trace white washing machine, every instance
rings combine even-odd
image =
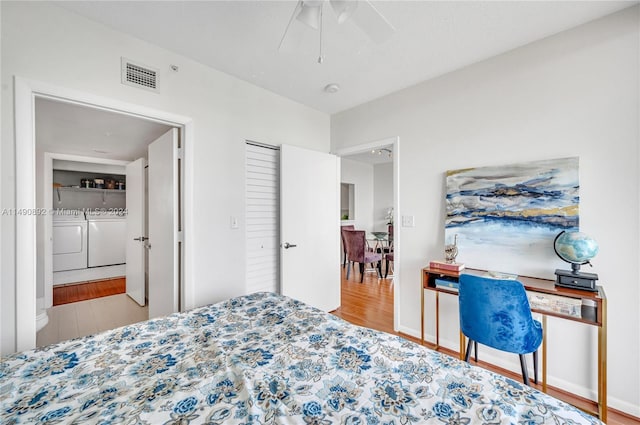
[[[87,255],[88,250],[87,241],[87,223],[83,211],[73,210],[56,210],[52,217],[52,227],[53,231],[52,235],[53,267],[53,272],[87,268]]]
[[[108,212],[92,212],[86,212],[88,227],[88,267],[96,267],[121,264],[126,263],[126,214],[122,213]]]

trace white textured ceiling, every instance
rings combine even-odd
[[[165,48],[316,109],[332,114],[460,68],[590,21],[637,3],[626,1],[372,1],[375,6],[397,30],[391,38],[382,44],[372,43],[352,21],[339,25],[329,4],[324,5],[324,63],[318,65],[318,33],[295,20],[282,50],[278,51],[279,43],[296,4],[292,1],[70,1],[55,4],[116,29]],[[342,88],[337,94],[327,94],[321,89],[329,83],[338,83]]]
[[[36,131],[36,141],[39,151],[52,152],[130,161],[147,156],[147,145],[171,128],[165,125],[119,113],[105,111],[79,105],[51,100],[44,98],[36,98],[35,105]]]

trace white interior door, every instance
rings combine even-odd
[[[141,306],[145,306],[145,252],[144,243],[141,239],[146,236],[145,231],[145,195],[144,191],[145,179],[145,168],[146,162],[143,157],[126,165],[126,203],[127,209],[126,254],[126,293]]]
[[[281,146],[281,293],[326,311],[331,311],[339,307],[340,303],[340,256],[339,207],[340,187],[339,183],[340,163],[337,156],[285,145]]]
[[[179,216],[178,212],[179,206],[178,190],[179,186],[178,159],[178,128],[170,130],[148,146],[148,200],[149,216],[148,220],[149,238],[147,242],[149,269],[149,318],[159,317],[179,311],[179,251],[178,246]]]

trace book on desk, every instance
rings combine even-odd
[[[440,288],[444,288],[454,290],[459,290],[459,283],[456,278],[456,280],[451,280],[440,278],[436,278],[434,281],[436,287]]]
[[[444,270],[452,272],[460,272],[465,269],[465,265],[461,263],[449,263],[445,261],[434,260],[429,262],[429,266],[431,269]]]

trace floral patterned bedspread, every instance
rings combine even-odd
[[[600,424],[598,420],[560,401],[514,381],[473,366],[392,335],[356,326],[297,301],[270,293],[257,293],[189,311],[30,351],[3,358],[0,368],[0,421],[3,425],[28,423],[49,424],[57,423],[216,424],[411,424]]]

